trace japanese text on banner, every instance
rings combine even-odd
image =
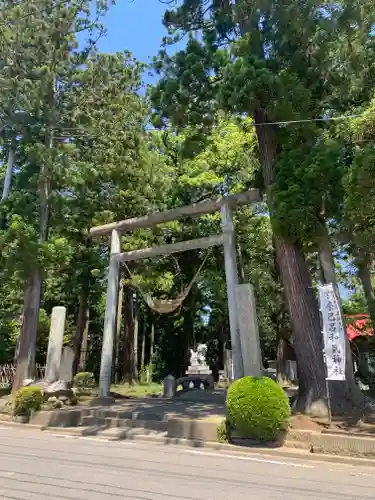
[[[346,342],[344,326],[343,325],[338,301],[332,284],[319,286],[319,294],[320,306],[323,323],[323,332],[325,356],[325,360],[327,371],[327,380],[345,380],[345,346]]]

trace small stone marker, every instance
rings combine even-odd
[[[175,396],[176,390],[177,389],[176,384],[176,379],[172,375],[168,375],[168,376],[164,378],[163,389],[163,396],[167,398],[170,398]]]
[[[59,378],[59,373],[61,360],[66,314],[66,308],[58,306],[53,308],[52,312],[48,346],[46,367],[45,380],[50,383],[57,381]]]
[[[64,347],[63,349],[60,367],[59,375],[59,379],[64,381],[71,382],[72,380],[72,370],[74,358],[74,352],[72,348],[68,347]]]

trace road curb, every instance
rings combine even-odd
[[[3,427],[8,427],[21,428],[25,430],[44,430],[42,426],[41,425],[29,424],[21,423],[13,421],[7,420],[1,420],[0,418],[0,428]]]
[[[363,464],[363,460],[375,467],[375,438],[348,434],[326,433],[290,429],[282,446],[276,446],[271,443],[267,444],[244,439],[235,439],[232,444],[217,443],[217,427],[222,419],[218,417],[206,419],[178,418],[174,415],[165,415],[157,420],[153,420],[153,415],[146,415],[139,413],[116,412],[109,409],[104,410],[99,408],[90,410],[77,408],[72,410],[55,412],[40,412],[34,416],[29,424],[25,424],[9,421],[0,422],[1,425],[51,431],[55,433],[67,434],[78,436],[94,436],[99,437],[101,433],[110,431],[122,433],[124,439],[129,439],[160,442],[167,444],[182,444],[200,448],[221,449],[240,450],[255,453],[280,454],[280,450],[285,454],[299,456],[303,454],[305,458],[318,457],[321,461],[325,456],[329,457],[328,461],[336,461],[342,463],[356,459]]]
[[[115,436],[107,436],[99,434],[90,433],[90,429],[69,428],[55,428],[50,427],[41,429],[46,432],[63,436],[65,435],[88,439],[91,436],[104,442],[112,442],[129,441],[178,446],[189,447],[197,449],[204,449],[218,451],[223,451],[235,455],[242,455],[256,454],[280,459],[284,458],[301,459],[314,462],[334,463],[353,466],[358,466],[375,467],[375,459],[315,453],[310,452],[305,449],[300,449],[287,446],[283,446],[278,448],[260,447],[255,447],[206,441],[199,442],[187,439],[179,438],[168,438],[167,436],[143,435],[133,435],[127,438],[119,438]]]

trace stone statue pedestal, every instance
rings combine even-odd
[[[211,375],[212,373],[208,365],[201,365],[197,364],[199,365],[190,365],[186,371],[186,375]]]
[[[177,379],[177,385],[182,385],[184,391],[191,389],[214,390],[214,380],[212,374],[194,374],[196,375],[191,374],[181,378]]]

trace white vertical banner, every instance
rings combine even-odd
[[[332,284],[318,286],[319,292],[319,298],[323,324],[323,336],[324,342],[325,360],[327,372],[326,380],[332,380],[341,381],[345,380],[345,354],[346,344],[345,331],[341,316],[339,304]]]

